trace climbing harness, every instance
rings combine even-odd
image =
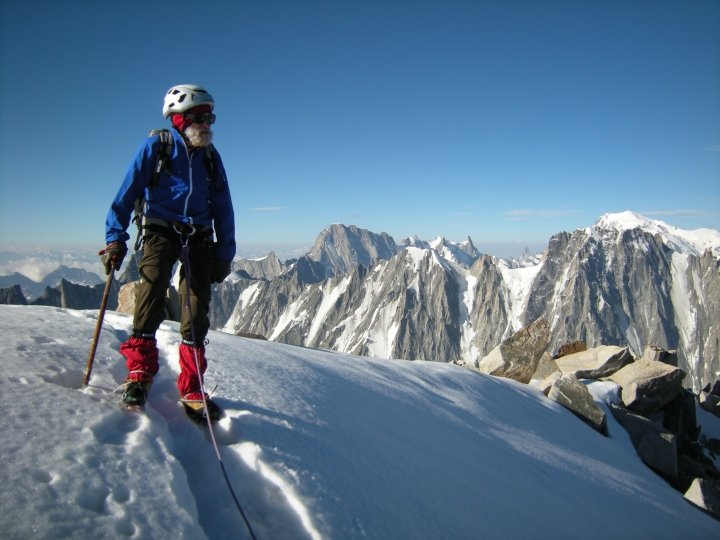
[[[256,536],[250,522],[235,493],[224,464],[214,432],[211,419],[207,412],[207,398],[204,386],[203,375],[200,371],[199,358],[198,359],[197,347],[192,347],[196,371],[198,375],[204,410],[206,411],[205,416],[207,427],[217,460],[219,464],[228,488],[235,504],[243,519],[252,539],[256,540]],[[180,258],[184,268],[186,287],[186,296],[185,309],[187,309],[189,318],[191,335],[193,343],[197,344],[194,326],[192,322],[192,312],[190,300],[191,290],[191,271],[189,257],[189,239],[196,232],[196,228],[192,225],[186,226],[179,226],[175,225],[174,230],[180,235],[181,245],[181,249]]]

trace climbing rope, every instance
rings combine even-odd
[[[207,399],[204,386],[203,376],[200,372],[200,366],[197,349],[197,343],[194,326],[192,322],[192,310],[190,301],[191,291],[191,271],[189,257],[189,237],[195,232],[195,228],[191,226],[189,229],[175,228],[181,239],[181,259],[185,273],[186,291],[186,303],[185,307],[188,312],[192,340],[194,345],[192,348],[194,355],[195,367],[198,374],[207,427],[217,460],[219,464],[226,484],[229,490],[233,500],[253,540],[257,539],[250,522],[243,508],[236,495],[229,477],[217,443],[211,419],[208,414]]]

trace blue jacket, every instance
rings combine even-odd
[[[131,237],[127,232],[135,207],[135,201],[145,193],[146,204],[145,215],[152,218],[198,226],[213,226],[216,237],[216,258],[228,261],[232,260],[236,252],[234,213],[225,170],[219,154],[215,151],[217,181],[212,186],[205,162],[205,150],[197,149],[190,153],[182,136],[174,129],[169,129],[174,140],[170,164],[172,172],[161,171],[156,185],[151,188],[147,187],[152,177],[160,145],[160,134],[152,135],[140,146],[134,159],[130,165],[124,179],[107,215],[106,224],[106,242],[127,241]]]

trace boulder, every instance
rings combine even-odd
[[[609,376],[634,361],[628,347],[610,346],[600,346],[588,350],[574,353],[555,360],[558,368],[564,375],[573,375],[579,379],[598,379]]]
[[[607,420],[605,412],[598,406],[587,387],[583,384],[579,382],[577,378],[572,375],[568,375],[557,380],[553,383],[548,394],[549,398],[564,406],[602,434],[607,436]]]
[[[673,434],[644,417],[627,410],[614,404],[609,404],[611,412],[615,418],[626,430],[641,460],[658,472],[670,478],[678,478],[678,458],[676,438]]]
[[[664,362],[665,363],[677,367],[678,365],[677,351],[668,351],[656,346],[647,346],[643,353],[642,359],[644,360]]]
[[[133,315],[135,310],[136,296],[138,287],[141,281],[134,281],[126,284],[121,287],[118,294],[118,303],[117,312]],[[165,320],[180,321],[181,317],[182,309],[177,291],[174,287],[170,286],[167,291],[165,305]]]
[[[583,341],[575,341],[569,343],[563,344],[553,358],[555,359],[563,357],[568,355],[587,350],[587,344]]]
[[[561,371],[557,370],[548,376],[541,381],[537,382],[535,386],[547,397],[554,383],[562,377]]]
[[[503,342],[494,349],[478,363],[478,370],[491,375],[500,376],[513,379],[526,384],[530,381],[539,364],[541,358],[549,343],[550,334],[548,325],[544,318],[540,318],[517,332]]]
[[[699,403],[701,408],[711,413],[720,419],[720,398],[713,394],[705,391],[701,391],[698,397],[699,399]]]
[[[545,352],[541,357],[537,367],[535,371],[532,376],[532,380],[545,380],[550,376],[555,373],[559,373],[558,367],[555,361],[549,353]]]
[[[720,380],[716,380],[713,385],[707,384],[704,390],[709,393],[714,395],[720,397]]]
[[[138,284],[139,286],[139,281],[135,281],[126,284],[121,287],[118,294],[118,304],[117,311],[126,314],[134,315],[136,292]]]
[[[720,520],[720,480],[716,479],[700,478],[696,478],[692,483],[684,496],[689,501],[711,514]]]
[[[645,360],[638,360],[624,367],[610,376],[610,379],[622,387],[622,398],[627,408],[646,417],[650,417],[676,398],[678,393],[682,391],[682,382],[686,372],[680,369],[661,362]]]

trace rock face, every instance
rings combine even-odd
[[[385,233],[378,234],[353,226],[335,224],[324,230],[317,239],[314,246],[307,256],[310,260],[319,262],[326,268],[326,277],[330,277],[348,272],[359,266],[369,267],[376,261],[390,258],[398,251],[395,241]]]
[[[250,279],[263,279],[267,280],[274,279],[282,273],[284,268],[283,264],[273,251],[267,256],[260,259],[241,259],[233,263],[233,270],[242,273],[243,277]]]
[[[717,373],[720,324],[720,250],[709,245],[691,245],[683,235],[664,224],[630,213],[618,216],[604,216],[592,227],[555,235],[551,238],[546,256],[532,286],[522,320],[528,321],[543,317],[551,322],[551,346],[583,339],[591,348],[600,344],[628,346],[635,357],[639,356],[648,344],[667,350],[677,350],[678,364],[689,376],[688,385],[697,391]]]

